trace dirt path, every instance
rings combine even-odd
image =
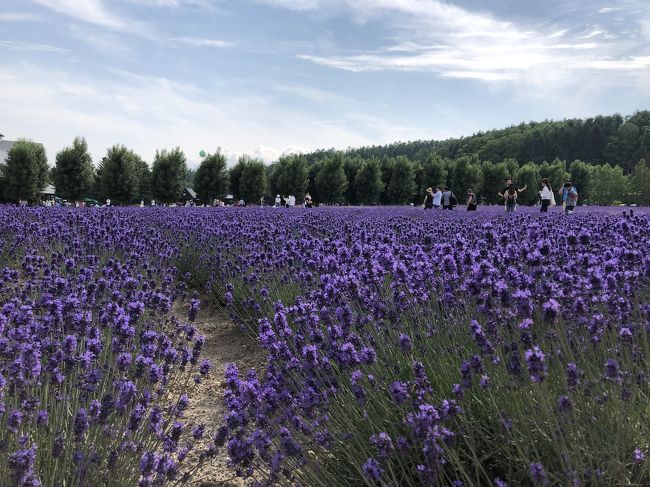
[[[221,423],[225,410],[223,403],[224,375],[226,364],[235,363],[241,372],[253,368],[260,372],[265,362],[264,355],[253,339],[240,330],[238,326],[233,325],[222,310],[211,308],[204,304],[205,309],[200,312],[195,323],[200,333],[206,336],[206,340],[200,357],[211,360],[213,368],[207,379],[198,384],[193,384],[188,392],[190,399],[190,406],[185,414],[185,419],[190,426],[202,423],[206,425],[206,431],[215,431]],[[241,479],[235,478],[232,470],[227,467],[227,453],[224,446],[214,459],[197,473],[189,485],[193,487],[237,487],[245,485]]]

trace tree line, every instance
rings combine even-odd
[[[595,165],[613,163],[621,167],[625,174],[630,174],[640,159],[650,160],[650,111],[645,110],[624,117],[619,114],[580,119],[523,123],[502,129],[479,132],[469,137],[451,138],[443,141],[421,140],[347,149],[346,155],[363,159],[405,156],[414,161],[422,161],[432,152],[445,159],[457,159],[463,156],[477,155],[481,161],[501,161],[512,158],[520,164],[528,162],[540,163],[557,159],[568,161],[580,160]],[[305,155],[310,163],[329,157],[335,149],[316,151]]]
[[[9,201],[23,200],[36,201],[42,188],[49,183],[55,184],[58,196],[72,201],[88,196],[102,201],[108,198],[116,204],[129,204],[154,199],[162,204],[178,201],[185,187],[192,187],[201,201],[207,203],[230,194],[249,203],[258,203],[261,198],[293,194],[299,199],[308,191],[317,202],[329,204],[420,204],[427,186],[449,186],[462,201],[465,190],[472,189],[482,203],[493,204],[502,202],[498,194],[507,178],[512,178],[519,187],[526,185],[531,189],[521,194],[519,203],[535,204],[541,178],[548,178],[556,189],[570,179],[578,189],[581,203],[607,205],[619,202],[650,205],[650,171],[645,157],[640,157],[631,165],[629,157],[645,156],[650,148],[650,112],[645,111],[623,119],[619,116],[557,122],[532,123],[448,141],[399,143],[381,147],[322,151],[301,155],[286,155],[270,165],[244,155],[229,169],[225,156],[218,150],[205,156],[196,170],[188,170],[187,159],[181,148],[157,151],[150,165],[132,150],[121,145],[110,147],[95,169],[84,138],[76,138],[73,143],[56,154],[54,166],[50,168],[42,145],[24,140],[17,142],[10,151],[4,164],[0,164],[0,196]],[[549,159],[526,159],[526,146],[538,138],[542,141],[540,153],[549,154]],[[616,164],[604,163],[603,154],[617,155]],[[556,154],[576,154],[576,159],[563,159]],[[577,144],[576,134],[583,134],[587,139]],[[603,153],[595,150],[590,141],[603,149]]]

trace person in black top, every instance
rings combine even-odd
[[[433,209],[433,190],[430,186],[426,191],[426,195],[425,196],[423,205],[425,210],[428,209]]]
[[[517,188],[512,182],[511,178],[505,179],[506,186],[503,192],[499,192],[498,195],[504,199],[506,206],[506,211],[513,211],[516,207],[516,201],[518,193],[521,193],[527,189],[527,185],[521,188]],[[508,208],[508,204],[510,204],[510,209]]]
[[[453,210],[453,207],[457,204],[455,196],[448,186],[445,186],[442,195],[442,200],[443,210]]]
[[[473,193],[471,189],[467,189],[467,198],[466,203],[467,207],[467,211],[476,211],[477,209],[477,201],[475,193]]]

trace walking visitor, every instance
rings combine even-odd
[[[548,178],[542,178],[541,205],[540,212],[548,212],[548,208],[555,206],[555,201],[553,191]]]
[[[429,209],[433,209],[434,206],[433,201],[434,200],[433,189],[430,187],[426,189],[426,192],[423,205],[423,206],[425,210]]]
[[[442,193],[442,204],[444,210],[452,210],[455,205],[456,200],[455,196],[448,186],[445,186],[444,190]]]
[[[466,198],[467,211],[476,211],[477,209],[477,199],[475,193],[470,189],[468,189],[467,192],[467,200]]]
[[[433,196],[433,207],[434,209],[438,209],[441,207],[442,195],[441,187],[437,185],[436,190],[436,191]]]

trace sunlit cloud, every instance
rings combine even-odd
[[[60,54],[65,54],[70,51],[67,49],[49,44],[34,43],[30,42],[14,41],[0,40],[0,51],[4,49],[16,51],[35,52],[44,52]]]
[[[197,47],[213,47],[218,48],[231,47],[235,45],[235,43],[227,41],[216,39],[211,39],[191,37],[173,37],[169,39],[173,42],[187,45]]]

